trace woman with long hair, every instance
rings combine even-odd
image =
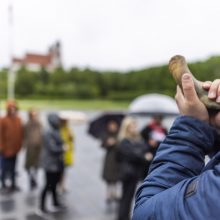
[[[153,155],[147,152],[148,148],[142,140],[140,135],[138,131],[137,124],[134,118],[128,117],[123,120],[119,133],[118,140],[118,157],[120,164],[120,178],[122,185],[122,195],[119,206],[118,216],[118,220],[130,220],[130,212],[132,200],[134,196],[138,181],[142,178],[143,170],[147,165],[148,161],[151,161]]]

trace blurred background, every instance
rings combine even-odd
[[[74,137],[74,161],[68,169],[66,180],[68,193],[61,196],[67,208],[65,211],[54,211],[46,214],[38,213],[40,194],[45,182],[44,171],[40,165],[38,178],[38,189],[30,191],[28,177],[24,167],[26,155],[26,148],[22,148],[17,152],[16,173],[17,183],[20,189],[17,193],[0,192],[0,220],[18,219],[23,219],[102,220],[117,219],[120,203],[109,204],[106,197],[106,182],[102,177],[103,164],[106,158],[106,150],[100,147],[105,139],[96,134],[99,129],[95,128],[95,134],[89,131],[94,122],[104,115],[114,116],[103,123],[104,129],[116,115],[122,117],[118,124],[120,128],[122,119],[131,114],[135,117],[138,130],[141,131],[156,116],[162,116],[162,125],[168,131],[178,113],[173,98],[175,93],[176,85],[169,72],[167,66],[169,60],[173,55],[180,54],[185,56],[194,75],[201,81],[212,80],[220,77],[220,32],[218,26],[218,22],[220,18],[220,2],[216,0],[187,0],[183,1],[179,0],[79,0],[0,0],[0,28],[1,32],[0,51],[0,117],[5,118],[11,105],[7,100],[16,100],[16,106],[17,115],[21,120],[22,126],[26,126],[29,120],[28,111],[34,108],[38,113],[38,118],[43,128],[43,132],[48,129],[47,116],[52,112],[68,121],[71,132]],[[122,190],[119,182],[119,195]],[[0,126],[4,133],[4,126]]]

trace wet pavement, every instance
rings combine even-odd
[[[67,172],[67,185],[68,191],[62,198],[68,208],[62,212],[55,212],[51,214],[40,218],[38,211],[39,197],[39,190],[42,186],[43,182],[43,172],[39,170],[39,189],[35,191],[30,191],[28,184],[28,179],[23,167],[24,163],[24,151],[21,152],[19,156],[18,167],[18,184],[22,191],[7,195],[0,194],[0,220],[57,220],[110,220],[115,219],[115,211],[117,207],[114,203],[111,207],[107,207],[105,203],[105,186],[100,177],[103,157],[103,151],[99,146],[99,142],[87,135],[86,136],[87,124],[83,124],[81,125],[74,125],[73,128],[76,138],[75,149],[75,162],[74,166],[69,168]],[[42,121],[45,121],[45,112],[42,115]],[[94,117],[95,113],[89,113],[90,118]]]
[[[87,124],[80,125],[74,125],[73,128],[76,138],[75,149],[75,162],[74,166],[69,168],[67,172],[67,185],[68,191],[62,198],[65,202],[66,206],[68,207],[66,211],[61,212],[57,212],[44,216],[39,215],[38,209],[39,201],[39,193],[43,183],[43,174],[41,169],[39,173],[39,189],[35,191],[30,191],[28,184],[28,179],[23,167],[24,165],[24,150],[19,154],[18,169],[18,184],[21,188],[21,191],[14,194],[6,195],[0,194],[0,220],[114,220],[117,208],[117,204],[111,204],[111,206],[107,206],[105,202],[105,185],[100,177],[101,175],[103,156],[103,151],[99,146],[99,142],[87,135]],[[87,112],[90,119],[96,116],[98,112],[95,113]],[[41,119],[45,125],[45,118],[46,112],[41,114]],[[26,113],[21,113],[22,116],[25,121]],[[171,124],[168,120],[167,124]]]

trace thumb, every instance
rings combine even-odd
[[[199,99],[198,98],[195,88],[193,80],[192,75],[188,73],[184,73],[186,74],[183,74],[182,79],[182,87],[184,96],[186,100],[191,102],[197,100],[195,99]]]

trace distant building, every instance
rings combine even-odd
[[[25,53],[27,54],[22,58],[20,58],[14,57],[12,61],[13,68],[15,71],[19,69],[24,66],[26,68],[29,70],[34,71],[39,71],[42,67],[49,71],[50,72],[56,69],[57,68],[62,66],[61,57],[61,46],[60,42],[57,42],[50,47],[49,48],[47,54]]]

